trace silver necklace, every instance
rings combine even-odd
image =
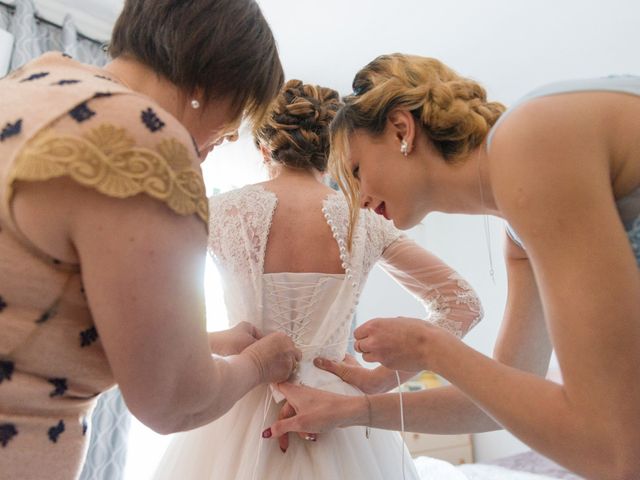
[[[483,218],[485,237],[489,262],[489,274],[491,278],[494,285],[496,284],[495,275],[495,271],[493,262],[493,258],[491,244],[491,236],[489,219],[489,215],[485,214],[484,213]],[[483,212],[485,208],[485,203],[481,175],[481,163],[479,158],[478,161],[478,180],[480,195],[481,205]]]

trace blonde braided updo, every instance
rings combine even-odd
[[[269,150],[274,161],[291,168],[302,169],[315,169],[323,173],[327,168],[329,151],[329,125],[341,105],[338,92],[328,88],[303,83],[299,80],[289,80],[273,103],[264,123],[254,130],[254,138],[256,145],[265,147]]]
[[[354,94],[344,98],[345,105],[337,114],[331,126],[331,141],[330,170],[349,200],[351,212],[351,231],[358,217],[359,201],[358,183],[352,174],[349,162],[349,135],[359,128],[374,136],[382,134],[385,129],[388,115],[394,108],[410,111],[425,134],[446,161],[454,162],[466,157],[469,152],[480,146],[506,107],[499,103],[487,101],[485,89],[475,81],[462,77],[437,59],[395,53],[378,57],[358,72],[353,81]]]

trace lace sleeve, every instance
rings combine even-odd
[[[456,272],[441,260],[407,237],[401,237],[386,248],[380,261],[380,265],[387,273],[421,301],[427,310],[427,320],[450,331],[459,337],[463,336],[467,333],[479,322],[483,315],[482,307],[479,299],[472,287]]]
[[[385,249],[403,235],[401,231],[395,228],[392,222],[377,214],[369,210],[362,210],[360,220],[363,229],[365,233],[363,245],[364,252],[362,273],[366,276],[371,270],[375,264],[382,256]]]
[[[251,272],[255,275],[261,274],[264,262],[264,255],[270,226],[277,203],[277,197],[272,193],[265,190],[258,185],[250,185],[212,197],[209,202],[210,209],[208,251],[219,266],[240,276],[247,275]]]
[[[369,210],[366,213],[368,222],[367,229],[368,241],[374,245],[379,250],[380,254],[391,244],[399,238],[403,236],[402,232],[395,227],[392,221],[388,220],[381,216]]]

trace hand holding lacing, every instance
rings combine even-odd
[[[389,369],[404,371],[413,371],[428,370],[437,372],[437,359],[445,357],[441,353],[453,342],[460,342],[454,333],[419,319],[400,317],[394,318],[379,318],[368,321],[354,331],[355,342],[354,347],[357,352],[362,353],[364,360],[368,362],[378,362]]]
[[[210,348],[212,353],[223,356],[227,356],[239,354],[246,348],[260,339],[263,336],[255,326],[248,322],[241,322],[229,329],[215,332],[209,332],[208,335]]]
[[[242,352],[242,355],[247,355],[253,362],[258,371],[262,383],[276,383],[285,381],[290,377],[302,356],[301,351],[296,347],[291,339],[285,333],[277,332],[268,335],[259,340],[248,347]]]

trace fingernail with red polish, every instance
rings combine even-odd
[[[262,432],[262,438],[270,438],[272,435],[271,429],[269,428]]]

